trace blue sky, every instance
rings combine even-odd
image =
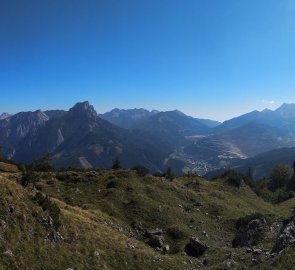
[[[100,113],[115,107],[124,108],[144,107],[150,109],[171,110],[176,108],[190,115],[223,120],[255,109],[276,108],[283,102],[295,102],[295,0],[123,0],[0,0],[0,111],[14,112],[28,110],[62,108],[67,109],[78,101],[89,100]]]

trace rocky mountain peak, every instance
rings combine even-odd
[[[87,101],[83,102],[81,102],[77,103],[74,107],[72,107],[69,111],[70,114],[74,114],[78,116],[86,116],[96,118],[98,116],[97,113],[92,105]]]
[[[1,114],[0,115],[0,120],[2,120],[10,117],[11,115],[7,113],[3,113]]]
[[[295,112],[295,104],[290,104],[284,103],[275,111],[282,113],[291,113]]]

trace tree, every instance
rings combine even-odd
[[[288,166],[283,164],[278,164],[274,166],[273,166],[272,170],[270,174],[270,179],[269,186],[270,190],[274,191],[287,185],[288,182],[290,178],[291,174],[290,170]]]
[[[34,160],[31,165],[32,168],[30,169],[37,171],[39,171],[48,172],[53,170],[52,161],[52,157],[49,155],[45,155],[47,156],[44,156]]]
[[[295,160],[292,165],[293,170],[293,174],[289,182],[287,187],[289,191],[290,190],[295,191]]]
[[[119,159],[117,159],[114,161],[114,165],[113,163],[112,169],[117,170],[121,168],[121,163]]]
[[[167,170],[166,174],[166,178],[170,180],[173,180],[174,178],[174,174],[171,168],[169,167]]]

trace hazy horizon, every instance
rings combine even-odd
[[[285,103],[285,102],[270,109],[265,107],[264,109],[256,109],[242,113],[237,115],[233,115],[232,117],[222,120],[217,119],[204,116],[195,115],[184,112],[186,111],[181,110],[178,108],[174,108],[166,110],[164,110],[160,108],[149,108],[137,107],[123,108],[113,107],[108,110],[104,111],[100,111],[97,107],[95,107],[91,101],[87,100],[94,108],[98,114],[103,114],[107,112],[109,112],[114,109],[126,110],[139,109],[143,109],[151,111],[154,110],[161,112],[178,110],[187,115],[190,116],[197,118],[204,119],[208,119],[217,121],[222,122],[229,120],[233,118],[241,116],[241,115],[255,111],[260,111],[260,112],[264,110],[269,109],[274,111],[280,107],[284,104],[294,104],[295,106],[295,103]],[[35,111],[40,110],[44,111],[51,110],[63,110],[67,111],[71,108],[77,103],[86,102],[86,100],[84,101],[78,101],[71,105],[72,106],[59,108],[57,107],[49,108],[43,107],[45,108],[26,109],[14,112],[4,111],[0,111],[0,116],[2,113],[15,114],[21,112]]]

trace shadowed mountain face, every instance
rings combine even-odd
[[[175,148],[180,147],[187,143],[186,136],[199,135],[207,134],[210,132],[211,128],[206,125],[202,123],[197,119],[188,116],[177,110],[173,111],[161,112],[143,121],[136,126],[137,129],[140,129],[159,138],[168,142]]]
[[[139,132],[129,131],[115,126],[99,117],[93,107],[87,102],[77,104],[67,112],[54,112],[46,113],[39,111],[35,112],[23,113],[14,116],[8,120],[1,120],[1,143],[7,156],[19,162],[29,162],[33,159],[50,153],[53,156],[55,165],[59,167],[65,167],[69,166],[80,167],[110,167],[115,158],[121,158],[123,166],[132,166],[138,164],[142,164],[155,171],[162,168],[164,159],[170,150],[165,147],[165,143],[155,139],[151,136],[147,137]]]
[[[229,164],[232,160],[249,158],[261,153],[275,149],[295,146],[295,105],[285,104],[275,111],[265,110],[261,112],[256,111],[227,121],[217,126],[218,122],[194,118],[186,115],[177,110],[164,112],[148,111],[143,109],[125,110],[116,109],[103,115],[98,115],[88,101],[77,104],[68,111],[57,110],[47,111],[23,112],[0,119],[0,143],[6,156],[20,162],[29,162],[34,158],[49,154],[53,156],[55,165],[59,167],[110,167],[116,158],[121,159],[123,166],[129,167],[139,164],[144,165],[153,171],[166,170],[169,165],[179,174],[191,170],[203,174]]]

